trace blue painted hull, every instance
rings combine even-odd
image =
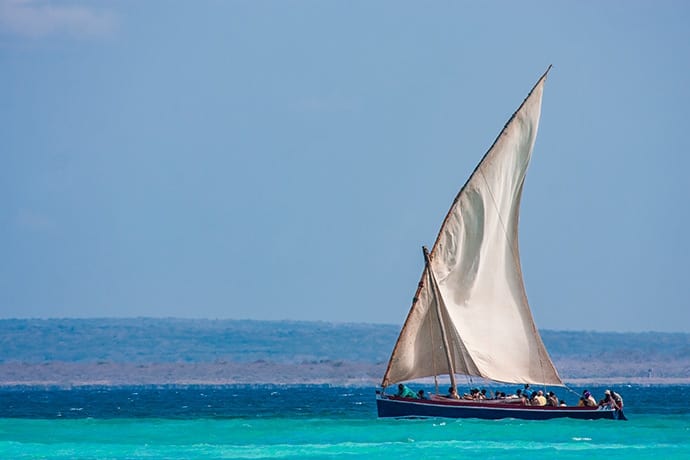
[[[625,419],[622,413],[613,409],[574,407],[525,406],[514,404],[503,404],[490,401],[485,402],[475,401],[463,401],[417,400],[385,395],[377,395],[377,408],[379,417],[428,417],[461,418],[495,419],[510,418],[530,420],[544,420],[558,418],[597,419]]]

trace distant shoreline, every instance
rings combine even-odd
[[[322,381],[302,382],[256,382],[212,381],[184,381],[149,383],[132,382],[128,383],[114,383],[107,381],[96,381],[74,382],[67,384],[59,382],[42,381],[0,382],[0,389],[6,390],[10,389],[43,388],[73,389],[86,388],[111,388],[144,387],[228,387],[237,386],[273,386],[280,387],[303,386],[313,386],[351,387],[360,388],[364,387],[377,388],[380,382],[366,382],[360,381],[334,382],[326,380]],[[565,382],[568,387],[580,387],[591,386],[595,387],[610,386],[647,386],[651,387],[660,386],[690,386],[690,379],[652,379],[652,381],[591,381]],[[500,383],[494,386],[502,386]]]
[[[276,363],[262,361],[250,363],[233,362],[199,363],[110,363],[104,362],[90,363],[54,362],[33,363],[9,362],[0,363],[0,388],[19,387],[53,387],[68,388],[93,386],[106,387],[141,386],[216,386],[239,385],[317,385],[375,387],[379,385],[385,368],[381,364],[341,361],[330,361],[319,363],[296,364]],[[566,375],[562,378],[568,386],[643,385],[690,385],[690,377],[650,377],[630,376],[571,378]],[[418,379],[415,384],[428,386],[433,384],[433,379]],[[448,385],[447,379],[442,378],[440,385]],[[487,385],[480,379],[474,385]]]
[[[314,322],[122,318],[113,319],[0,320],[0,387],[21,386],[56,386],[65,388],[92,385],[113,387],[139,385],[318,385],[377,387],[380,383],[399,332],[399,327],[392,325],[356,324],[338,324]],[[597,385],[690,385],[690,334],[565,332],[543,330],[540,334],[562,379],[572,386]],[[483,385],[482,379],[473,379],[477,383],[460,378],[462,385]],[[432,379],[423,379],[419,382],[428,388],[433,384]]]

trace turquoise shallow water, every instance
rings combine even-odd
[[[502,421],[452,420],[300,419],[197,419],[191,420],[145,419],[0,420],[0,457],[5,458],[28,459],[119,458],[176,459],[197,458],[280,458],[284,459],[348,457],[409,458],[447,458],[449,454],[462,456],[479,455],[483,458],[565,458],[606,458],[610,459],[665,458],[690,459],[690,430],[688,417],[675,416],[663,417],[643,416],[627,423],[608,421],[587,422],[577,421],[524,422],[513,420]]]
[[[12,417],[0,418],[0,458],[102,459],[273,458],[287,459],[308,458],[442,458],[468,456],[486,458],[571,458],[644,459],[690,458],[690,410],[682,404],[664,406],[655,413],[649,413],[644,395],[667,393],[671,390],[637,390],[641,396],[626,399],[630,421],[602,421],[552,420],[547,422],[508,420],[493,421],[428,419],[424,420],[384,420],[376,418],[373,400],[373,389],[349,389],[321,387],[297,389],[235,388],[213,392],[206,389],[176,390],[156,390],[153,398],[143,389],[126,389],[119,395],[109,390],[79,394],[73,392],[4,392],[1,396],[4,407],[27,408],[31,403],[17,406],[18,402],[32,398],[42,402],[46,414],[34,409],[19,418],[16,411],[3,413]],[[122,407],[127,400],[139,411],[136,417]],[[183,409],[170,415],[160,405]],[[676,387],[673,394],[685,393],[687,387]],[[190,394],[202,394],[197,406]],[[125,413],[103,411],[105,406]],[[203,407],[214,412],[198,413]],[[75,399],[85,404],[75,407]],[[57,407],[55,415],[45,415]],[[164,418],[159,416],[162,411],[169,415]]]

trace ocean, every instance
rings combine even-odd
[[[688,386],[621,386],[613,388],[624,396],[627,421],[583,421],[564,419],[545,421],[500,420],[496,421],[435,419],[400,420],[376,418],[374,387],[342,387],[322,385],[276,386],[270,385],[212,386],[81,387],[70,389],[35,387],[7,387],[0,389],[0,459],[249,459],[388,458],[401,459],[474,457],[485,459],[521,458],[538,459],[604,458],[609,459],[690,459],[690,411]],[[573,405],[577,400],[577,395],[559,388],[559,395]],[[604,387],[588,387],[598,399],[603,396]]]

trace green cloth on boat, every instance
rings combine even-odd
[[[398,391],[397,396],[399,396],[405,398],[410,398],[417,399],[418,397],[416,393],[406,386],[402,384],[401,383],[398,387]]]

